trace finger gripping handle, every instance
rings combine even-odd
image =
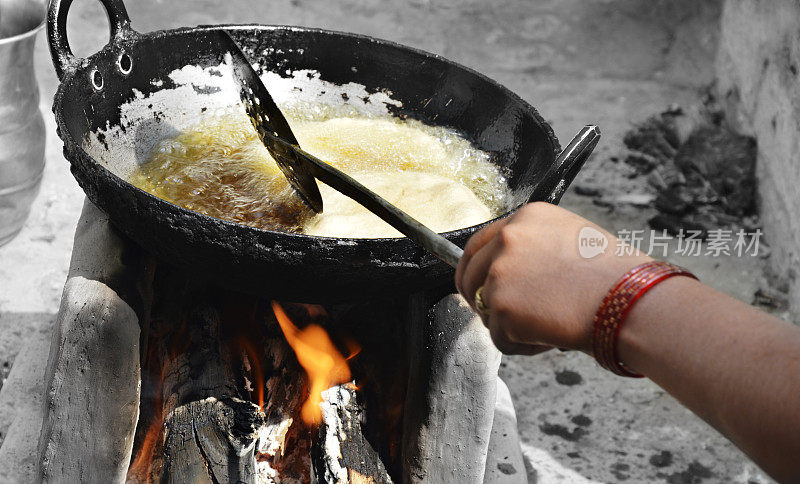
[[[69,45],[67,34],[67,19],[69,10],[73,0],[51,0],[48,9],[47,27],[48,41],[54,66],[59,79],[63,79],[65,72],[78,63],[79,59],[75,57]],[[130,20],[122,0],[99,0],[106,10],[110,26],[110,43],[125,32],[130,30]]]

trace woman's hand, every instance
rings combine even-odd
[[[687,277],[673,277],[655,286],[630,309],[618,338],[618,357],[625,366],[645,375],[733,441],[779,482],[800,482],[800,391],[800,329]],[[593,316],[608,290],[628,270],[652,259],[643,255],[616,255],[618,240],[595,225],[566,210],[544,203],[535,203],[521,208],[517,213],[474,234],[456,271],[457,288],[475,308],[475,291],[482,286],[481,298],[488,311],[481,315],[499,349],[506,353],[537,353],[548,347],[564,347],[592,353]],[[579,251],[579,235],[584,227],[592,227],[582,233],[609,240],[604,253],[585,259]]]
[[[523,207],[511,216],[488,226],[474,235],[469,241],[456,271],[455,282],[459,291],[475,309],[475,292],[482,286],[481,297],[488,314],[481,315],[499,349],[505,353],[534,354],[551,347],[575,349],[591,354],[592,326],[594,314],[614,282],[630,269],[652,259],[644,254],[616,255],[617,239],[598,226],[569,211],[548,203],[538,202]],[[608,240],[604,253],[585,259],[579,252],[579,234],[584,227],[591,227]]]

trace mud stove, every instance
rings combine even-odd
[[[501,359],[482,324],[460,297],[437,290],[366,302],[342,304],[296,304],[249,296],[199,281],[150,256],[109,227],[106,216],[88,201],[77,230],[70,272],[54,334],[46,376],[46,407],[40,441],[40,476],[46,481],[94,480],[148,482],[525,482],[525,475],[509,393],[496,375]]]

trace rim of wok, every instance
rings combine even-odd
[[[64,92],[68,84],[78,81],[77,74],[89,71],[93,63],[97,65],[106,64],[95,61],[100,54],[117,51],[126,44],[135,43],[145,39],[177,36],[202,31],[227,30],[232,32],[249,30],[298,32],[340,36],[396,48],[437,60],[470,74],[500,90],[509,99],[517,103],[533,117],[553,146],[554,157],[561,153],[561,147],[552,127],[531,104],[500,83],[475,70],[437,54],[391,41],[355,33],[312,27],[252,23],[254,24],[233,24],[203,25],[141,33],[130,28],[123,37],[112,39],[97,52],[86,58],[77,58],[75,63],[66,67],[55,96],[53,107],[60,137],[68,149],[87,159],[108,176],[121,182],[146,195],[152,202],[169,204],[185,214],[198,217],[209,222],[247,230],[331,245],[336,244],[383,245],[414,244],[408,237],[369,238],[327,237],[253,227],[204,214],[181,206],[156,196],[134,185],[110,170],[86,152],[80,143],[76,142],[66,125],[61,107],[70,100],[64,98]],[[535,186],[529,198],[521,203],[515,205],[502,214],[483,223],[440,233],[451,240],[461,238],[475,232],[495,221],[509,216],[521,206],[531,201],[542,188]],[[451,128],[462,137],[461,131],[456,127],[436,124],[420,119],[424,124]],[[485,152],[468,137],[463,137],[474,147]],[[417,266],[421,260],[405,260]],[[312,250],[320,249],[309,243],[308,248]],[[389,260],[383,260],[384,264],[395,265]],[[359,82],[356,74],[352,82]],[[443,264],[432,256],[436,264]],[[107,85],[105,89],[114,88]],[[250,50],[246,44],[245,50]]]

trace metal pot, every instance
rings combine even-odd
[[[55,67],[61,82],[53,104],[57,123],[74,176],[92,201],[105,211],[119,230],[163,260],[237,290],[296,301],[344,301],[410,293],[452,283],[452,269],[405,238],[381,239],[325,238],[261,230],[205,216],[157,198],[127,183],[125,177],[146,158],[154,142],[191,123],[224,98],[221,86],[226,75],[219,70],[225,54],[213,48],[217,36],[228,30],[259,68],[283,77],[293,74],[331,86],[357,86],[351,90],[396,115],[417,118],[425,123],[453,127],[492,156],[492,161],[504,170],[513,193],[514,208],[533,200],[558,201],[586,158],[573,159],[564,166],[552,166],[560,148],[551,128],[533,107],[499,84],[478,73],[436,55],[365,36],[306,28],[258,25],[203,26],[141,34],[132,30],[122,0],[101,0],[110,18],[111,40],[101,51],[83,60],[72,55],[66,36],[66,19],[71,0],[51,0],[48,19],[48,36]],[[445,233],[446,238],[462,246],[482,225]],[[309,88],[298,95],[324,95]],[[365,102],[350,95],[348,103]]]
[[[43,27],[46,9],[44,3],[28,0],[0,0],[0,246],[9,241],[19,232],[28,216],[30,207],[39,191],[44,167],[45,141],[45,129],[42,115],[39,110],[39,93],[34,71],[33,56],[36,33]]]

